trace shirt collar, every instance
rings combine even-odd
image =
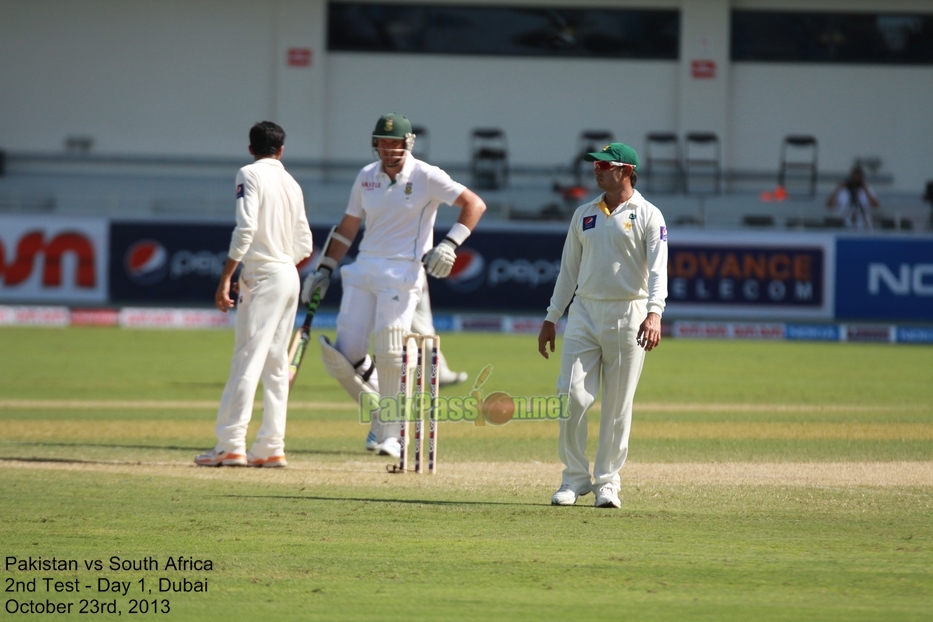
[[[396,183],[405,180],[409,178],[415,166],[414,158],[410,151],[406,156],[402,169],[396,177]]]
[[[280,160],[273,158],[262,158],[258,160],[256,160],[256,164],[261,163],[275,167],[284,168],[283,164]]]
[[[637,189],[633,189],[633,193],[629,200],[619,205],[614,212],[610,212],[604,200],[605,194],[604,192],[596,201],[596,206],[608,217],[615,213],[625,209],[633,209],[643,204],[644,201],[642,196]]]
[[[394,181],[388,176],[383,167],[381,161],[377,161],[377,168],[378,174],[386,177],[389,181],[389,185],[397,184],[409,178],[415,166],[414,158],[410,152],[407,154],[402,168],[396,176]]]

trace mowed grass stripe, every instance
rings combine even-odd
[[[634,412],[769,412],[790,413],[871,412],[916,411],[927,410],[925,405],[819,404],[737,403],[700,403],[648,402],[640,403],[635,401]],[[0,399],[0,409],[50,409],[73,410],[103,409],[148,410],[217,410],[220,401],[206,400],[52,400],[30,399]],[[289,408],[297,410],[356,410],[356,405],[349,400],[337,402],[320,402],[298,401],[290,402]],[[262,401],[255,401],[254,410],[262,409]],[[599,411],[600,403],[596,402],[591,410]]]
[[[933,461],[892,462],[838,462],[820,463],[798,462],[657,463],[628,461],[623,471],[623,490],[632,485],[676,485],[871,486],[933,486]],[[307,485],[310,480],[316,485],[332,485],[344,488],[361,488],[384,485],[386,476],[384,463],[371,461],[347,461],[311,462],[291,459],[288,469],[199,468],[189,462],[110,461],[104,462],[7,460],[0,462],[0,469],[25,469],[49,471],[72,471],[147,476],[165,476],[239,482],[256,482],[265,485]],[[478,488],[513,491],[517,487],[541,487],[547,500],[554,481],[559,479],[563,465],[555,462],[469,462],[443,462],[442,477],[401,477],[392,480],[392,490],[413,490],[474,491]]]
[[[0,409],[51,409],[74,410],[104,409],[147,410],[192,410],[203,409],[216,410],[219,406],[219,401],[209,400],[50,400],[10,399],[0,401]],[[356,410],[354,402],[293,402],[289,404],[290,408],[305,410],[323,409],[332,410]],[[254,405],[254,410],[260,410],[263,405],[261,401],[256,401]]]
[[[637,422],[633,424],[632,439],[680,440],[687,439],[761,440],[903,440],[922,441],[933,440],[933,423],[793,422]],[[200,422],[184,421],[111,421],[90,423],[84,420],[35,421],[31,420],[8,420],[0,424],[0,439],[8,441],[23,441],[36,442],[58,440],[67,442],[93,440],[136,440],[143,441],[163,439],[200,438],[213,436],[214,420]],[[443,424],[438,435],[442,438],[522,438],[556,438],[557,428],[555,423],[523,422],[497,426],[476,426],[467,423]],[[355,421],[295,421],[288,424],[287,437],[292,440],[305,439],[357,439],[366,428]],[[598,421],[590,423],[590,435],[598,436]],[[251,435],[258,429],[259,421],[251,423]]]

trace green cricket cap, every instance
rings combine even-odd
[[[377,122],[372,134],[373,138],[404,139],[407,135],[412,133],[412,127],[410,121],[405,117],[396,113],[388,113],[381,116]]]
[[[639,164],[639,159],[637,154],[633,148],[623,143],[610,143],[598,152],[587,153],[583,158],[587,161],[595,161],[599,160],[604,161],[617,162],[632,165],[636,170]]]

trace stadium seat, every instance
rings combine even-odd
[[[817,176],[818,142],[814,136],[808,135],[787,135],[784,139],[781,146],[780,165],[778,176],[778,186],[783,188],[789,193],[805,194],[812,197],[816,195]]]
[[[484,189],[498,189],[507,185],[508,179],[508,150],[505,132],[498,128],[474,128],[471,134],[471,165],[472,183],[475,188]]]
[[[682,167],[680,153],[680,142],[676,133],[672,132],[651,132],[646,135],[645,144],[645,172],[648,191],[664,191],[675,193],[680,191],[682,183]]]
[[[721,163],[720,142],[717,134],[710,132],[690,132],[685,135],[684,158],[684,188],[686,193],[717,194],[721,191]]]
[[[601,150],[608,144],[614,141],[614,136],[611,131],[603,130],[583,130],[579,134],[575,151],[574,159],[571,167],[573,175],[577,185],[581,185],[585,176],[591,173],[585,165],[584,156],[589,153]]]
[[[775,225],[775,219],[772,215],[764,214],[749,214],[743,216],[742,223],[744,226],[755,227],[771,227]]]

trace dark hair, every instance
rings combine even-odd
[[[630,177],[631,181],[631,185],[633,188],[636,186],[637,180],[638,179],[637,172],[633,169]]]
[[[250,145],[255,156],[268,156],[276,154],[284,144],[285,136],[285,131],[278,125],[269,121],[264,121],[255,124],[249,131]]]

